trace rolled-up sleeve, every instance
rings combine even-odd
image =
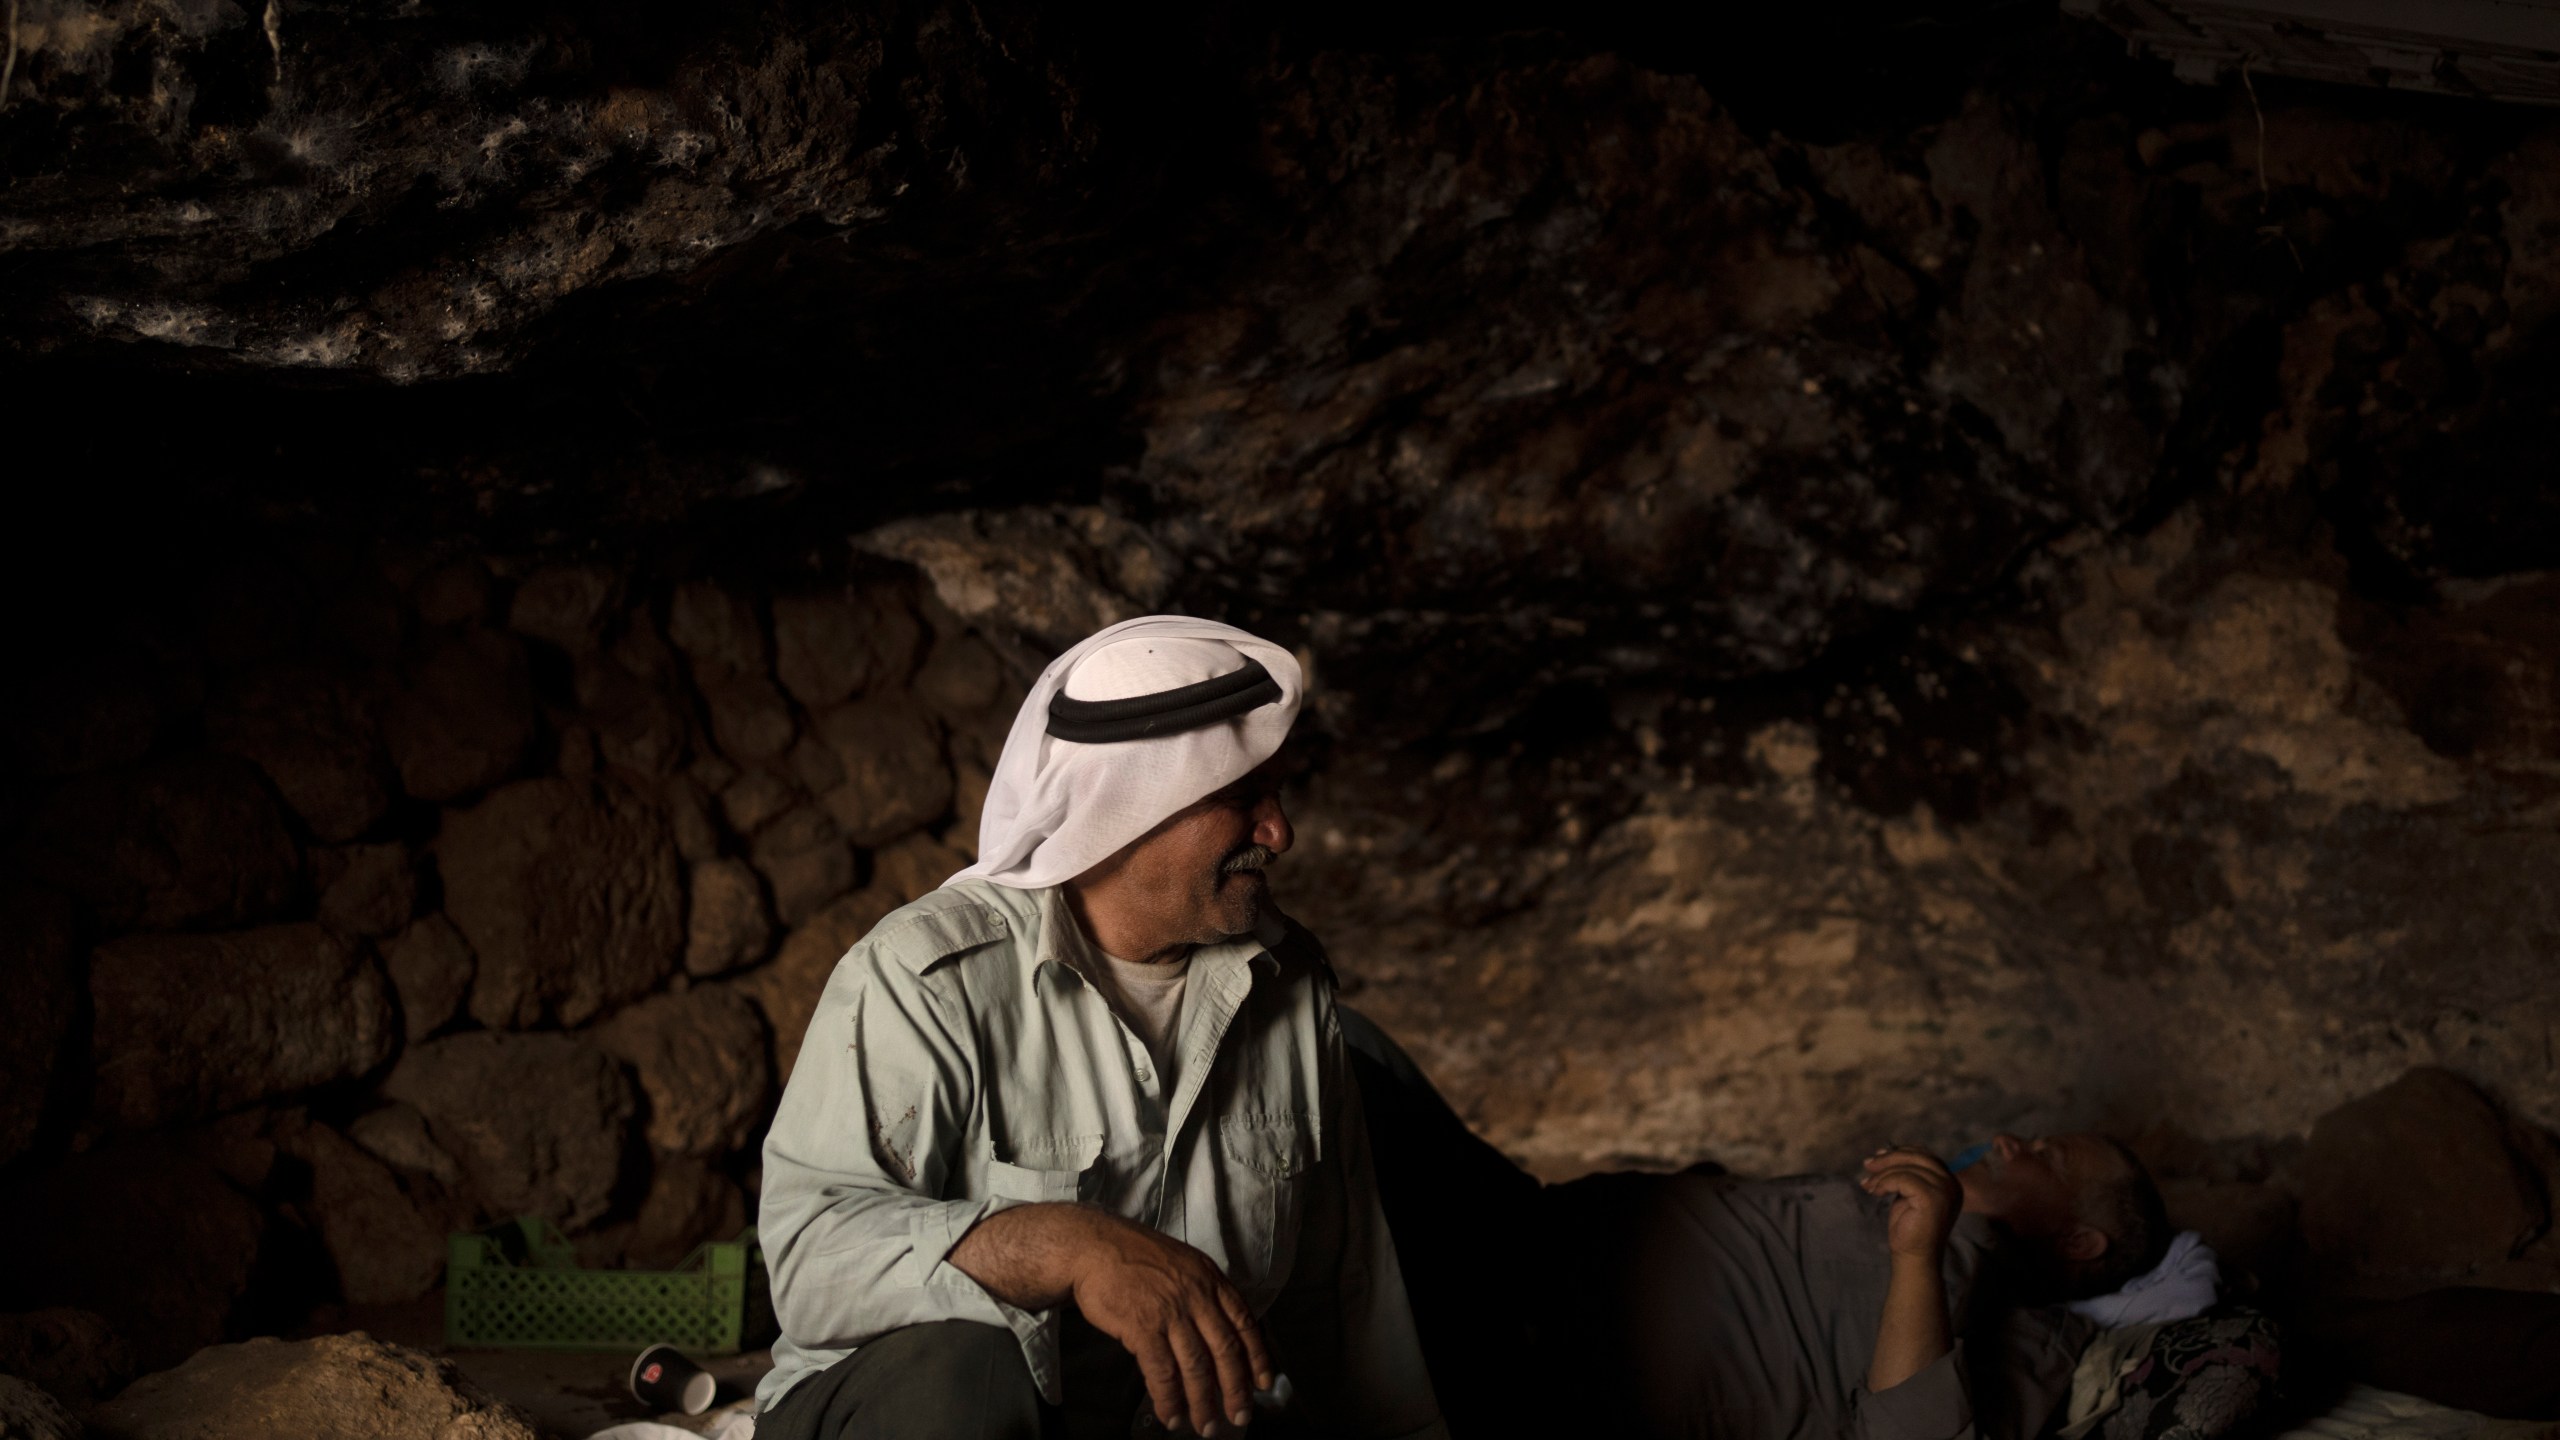
[[[947,1258],[973,1225],[1018,1201],[1001,1198],[944,1198],[957,1189],[978,1082],[969,1045],[926,981],[864,942],[839,966],[814,1014],[764,1149],[759,1234],[770,1271],[776,1317],[785,1337],[805,1350],[844,1350],[906,1326],[961,1319],[1008,1327],[1020,1338],[1034,1379],[1053,1404],[1059,1393],[1055,1312],[1027,1312],[997,1300]]]
[[[1849,1432],[1851,1440],[1975,1440],[1976,1430],[1972,1403],[1965,1382],[1964,1343],[1959,1341],[1927,1367],[1885,1391],[1872,1391],[1862,1386],[1854,1392]]]
[[[1389,1437],[1446,1437],[1446,1431],[1424,1359],[1390,1232],[1380,1203],[1363,1112],[1336,1016],[1329,1002],[1319,1012],[1325,1153],[1308,1177],[1295,1267],[1264,1321],[1278,1362],[1309,1411],[1304,1420],[1312,1432],[1385,1440]]]

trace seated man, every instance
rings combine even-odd
[[[2059,1307],[2062,1301],[2112,1291],[2157,1263],[2171,1236],[2159,1195],[2141,1166],[2123,1147],[2093,1134],[2028,1141],[2001,1135],[1981,1161],[1953,1175],[1937,1157],[1915,1147],[1889,1146],[1865,1160],[1859,1176],[1745,1182],[1717,1172],[1596,1176],[1548,1191],[1545,1223],[1569,1240],[1560,1268],[1557,1312],[1584,1342],[1582,1384],[1619,1402],[1618,1422],[1635,1434],[1763,1440],[1820,1435],[1946,1440],[1973,1435],[2032,1440],[2065,1405],[2078,1356],[2098,1326]]]
[[[1112,627],[1073,648],[1044,671],[1012,728],[985,805],[978,864],[880,922],[838,965],[815,1012],[764,1150],[760,1225],[782,1337],[759,1393],[761,1440],[888,1436],[1128,1436],[1141,1420],[1209,1436],[1251,1423],[1260,1403],[1285,1427],[1338,1436],[1440,1435],[1442,1427],[1373,1179],[1363,1110],[1350,1079],[1331,973],[1312,937],[1268,906],[1263,868],[1292,842],[1267,766],[1297,715],[1301,671],[1287,651],[1215,622],[1151,616]]]

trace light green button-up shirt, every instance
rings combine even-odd
[[[1082,1201],[1147,1224],[1208,1254],[1255,1308],[1304,1420],[1323,1433],[1376,1437],[1444,1434],[1375,1187],[1360,1101],[1346,1062],[1330,971],[1306,930],[1274,916],[1258,935],[1194,952],[1179,1029],[1177,1079],[1169,1094],[1144,1045],[1076,967],[1089,954],[1058,889],[1020,890],[967,880],[937,890],[885,918],[840,961],[815,1012],[764,1149],[760,1225],[782,1337],[759,1393],[760,1409],[872,1338],[908,1325],[958,1319],[1010,1327],[1044,1398],[1061,1400],[1057,1313],[1024,1311],[997,1300],[946,1259],[963,1235],[984,1217],[1019,1203]]]

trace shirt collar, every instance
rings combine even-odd
[[[1038,890],[1039,935],[1024,953],[1028,973],[1035,978],[1043,967],[1053,965],[1087,983],[1091,983],[1084,967],[1096,952],[1081,931],[1060,885]],[[1275,908],[1266,905],[1254,931],[1221,943],[1197,947],[1191,956],[1194,969],[1245,963],[1266,974],[1277,974],[1279,963],[1272,953],[1287,931]]]

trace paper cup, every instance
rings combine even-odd
[[[714,1377],[670,1345],[658,1344],[643,1351],[634,1362],[627,1385],[635,1398],[658,1412],[674,1412],[689,1416],[701,1414],[711,1406],[718,1385]]]

